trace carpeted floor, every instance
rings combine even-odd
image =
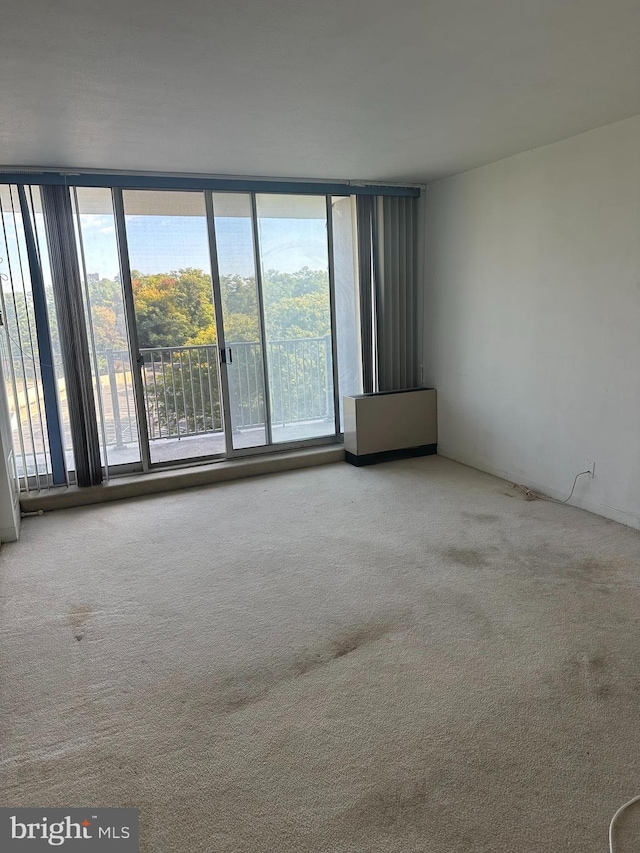
[[[507,483],[437,456],[358,469],[339,464],[131,501],[64,511],[24,521],[22,541],[0,551],[3,806],[138,806],[141,810],[142,850],[149,853],[397,853],[606,851],[608,822],[616,807],[640,791],[640,533],[579,510],[543,501],[528,501]],[[640,843],[640,803],[621,820],[619,853],[637,850]]]

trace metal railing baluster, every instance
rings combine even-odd
[[[220,419],[216,414],[219,408],[218,359],[218,345],[142,348],[145,401],[151,440],[200,435],[223,430]],[[325,419],[330,416],[330,401],[332,397],[329,351],[330,337],[272,341],[268,343],[273,388],[274,420],[284,426],[292,423]],[[234,429],[249,429],[264,425],[260,364],[261,348],[257,342],[230,343],[234,353],[233,423]],[[109,350],[95,354],[104,357],[111,391],[112,411],[108,443],[120,447],[130,440],[133,431],[127,372],[128,353]],[[118,381],[121,369],[126,406],[127,430],[123,425],[124,412],[120,411],[120,390]]]
[[[175,419],[177,437],[181,438],[180,427],[180,420],[178,411],[176,391],[175,374],[175,364],[172,349],[169,353],[171,367],[172,383],[172,391],[174,402],[174,407],[172,415]]]

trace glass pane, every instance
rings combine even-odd
[[[145,400],[152,463],[169,462],[225,453],[220,398],[217,340],[212,293],[209,247],[204,195],[198,192],[130,191],[123,192],[126,224],[139,345],[144,360],[143,373]]]
[[[225,345],[231,350],[231,361],[227,368],[231,415],[233,449],[266,445],[264,394],[264,376],[256,281],[251,205],[249,194],[215,193],[213,199],[217,251],[224,322]]]
[[[357,287],[356,258],[354,242],[355,224],[355,197],[332,197],[335,301],[339,399],[340,399],[340,428],[344,429],[342,400],[345,395],[353,396],[362,393]]]
[[[72,191],[72,202],[75,214],[80,268],[84,291],[87,328],[93,377],[102,461],[112,467],[140,462],[140,452],[131,360],[128,345],[125,311],[121,282],[111,191],[107,188],[78,188]]]
[[[335,434],[326,209],[326,197],[258,194],[257,200],[266,338],[266,349],[271,408],[273,442],[286,442]]]

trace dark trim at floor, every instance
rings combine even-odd
[[[358,455],[345,451],[345,455],[346,461],[355,466],[358,467],[389,461],[406,458],[434,455],[437,453],[437,444],[433,443],[410,448],[386,451],[368,454]]]

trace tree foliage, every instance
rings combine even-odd
[[[132,278],[139,341],[142,347],[158,347],[215,344],[217,340],[210,276],[199,269],[183,269],[164,274],[146,275],[134,272]],[[265,273],[263,287],[267,338],[274,340],[303,337],[322,337],[330,333],[330,318],[327,274],[304,268],[294,273],[286,273],[270,270]],[[236,275],[221,277],[221,288],[226,340],[230,342],[257,341],[259,337],[257,294],[255,278]]]
[[[132,271],[132,283],[139,347],[165,350],[145,357],[145,374],[149,392],[156,401],[152,437],[221,428],[218,380],[210,372],[217,369],[217,362],[206,349],[189,351],[189,368],[184,370],[181,355],[168,349],[189,345],[204,347],[217,343],[211,276],[199,269],[186,268],[164,273],[148,274]],[[330,368],[325,341],[308,341],[330,335],[329,285],[326,271],[304,268],[290,274],[270,269],[263,274],[263,299],[268,361],[273,363],[270,380],[273,419],[280,422],[321,416],[326,405],[326,390],[320,380]],[[107,373],[107,351],[115,352],[122,370],[129,357],[116,354],[128,348],[121,281],[91,275],[87,283],[88,301],[86,316],[98,356],[96,363],[99,374]],[[220,278],[226,345],[260,341],[259,312],[255,278],[235,275]],[[261,371],[262,349],[258,344],[237,348],[234,361],[238,368],[232,390],[233,426],[245,426],[265,418]],[[31,293],[5,293],[5,320],[10,337],[9,348],[18,375],[35,380],[38,358]],[[46,289],[52,341],[56,362],[60,365],[60,348],[53,291]],[[308,343],[296,344],[298,339],[307,339]],[[34,358],[29,355],[33,344]]]

